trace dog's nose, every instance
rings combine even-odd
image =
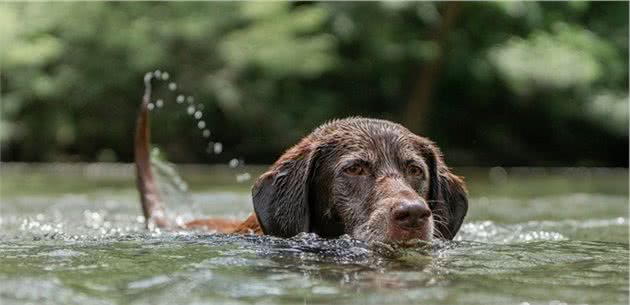
[[[394,208],[392,212],[392,219],[399,227],[407,229],[417,229],[421,227],[421,226],[431,214],[431,210],[424,203],[403,201]]]

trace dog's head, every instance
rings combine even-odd
[[[264,233],[275,236],[288,237],[304,232],[313,232],[323,237],[335,237],[345,234],[367,241],[401,241],[413,239],[430,240],[434,237],[452,239],[459,229],[468,208],[466,191],[462,180],[451,173],[444,163],[439,149],[430,141],[414,134],[400,125],[388,121],[362,118],[349,118],[324,124],[289,150],[265,173],[257,180],[253,188],[253,200],[255,212]]]

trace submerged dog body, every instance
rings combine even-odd
[[[385,120],[361,118],[348,118],[329,122],[319,127],[282,155],[255,183],[252,190],[254,212],[244,221],[213,219],[195,220],[185,224],[179,228],[203,229],[227,233],[251,233],[290,237],[302,232],[312,232],[324,237],[333,238],[346,234],[361,240],[386,242],[416,239],[427,240],[434,238],[453,239],[466,214],[468,205],[466,191],[462,180],[451,173],[444,163],[439,149],[429,140],[414,134],[402,126]],[[148,151],[149,139],[149,124],[145,98],[137,124],[135,150],[136,156],[137,182],[147,226],[172,227],[162,209],[158,191],[152,176]]]

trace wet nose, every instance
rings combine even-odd
[[[407,229],[417,229],[421,227],[421,226],[431,214],[431,210],[424,203],[403,201],[394,208],[392,212],[392,219],[399,227]]]

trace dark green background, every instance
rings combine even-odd
[[[628,166],[628,2],[567,2],[407,3],[223,3],[173,2],[169,3],[6,3],[0,4],[2,112],[0,135],[3,161],[131,161],[135,115],[143,90],[143,74],[158,69],[168,72],[180,91],[204,105],[204,118],[212,132],[212,140],[223,142],[225,152],[219,155],[206,153],[207,142],[183,107],[174,103],[175,95],[158,83],[154,96],[165,100],[164,108],[153,112],[154,142],[163,147],[170,160],[177,162],[224,162],[237,156],[249,163],[268,163],[310,130],[329,119],[354,115],[384,118],[400,122],[419,133],[435,140],[442,148],[450,165]]]

